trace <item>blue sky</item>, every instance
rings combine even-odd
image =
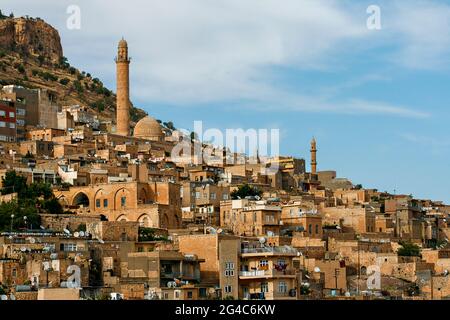
[[[206,128],[279,128],[281,132],[281,153],[309,159],[309,141],[314,135],[318,142],[318,170],[336,170],[340,176],[372,188],[450,202],[450,122],[450,66],[450,2],[434,0],[337,1],[331,0],[215,0],[133,0],[122,4],[104,0],[82,1],[60,1],[2,0],[2,11],[43,18],[60,31],[66,56],[72,64],[102,79],[109,88],[115,88],[115,68],[113,60],[118,40],[123,36],[128,40],[131,57],[132,102],[162,121],[173,121],[176,127],[191,129],[195,120],[202,120]],[[81,11],[81,30],[69,30],[66,26],[67,6],[77,4]],[[366,8],[373,3],[381,8],[381,30],[368,30]]]

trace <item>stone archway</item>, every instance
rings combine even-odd
[[[72,203],[72,205],[77,206],[84,207],[88,208],[90,204],[90,201],[88,196],[83,192],[78,192],[74,197]]]
[[[123,214],[119,216],[116,220],[116,221],[121,222],[127,222],[129,221],[127,217],[125,217],[127,216]]]
[[[160,227],[164,228],[168,228],[170,224],[170,220],[168,215],[165,213],[162,218],[162,221]]]
[[[140,225],[140,227],[150,228],[153,227],[153,223],[151,219],[147,214],[142,214],[138,219],[138,221]]]

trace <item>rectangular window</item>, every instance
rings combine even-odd
[[[16,110],[18,116],[25,116],[26,112],[25,109],[20,109],[20,108]]]
[[[192,299],[193,297],[193,292],[192,291],[188,291],[187,294],[187,299]]]
[[[14,118],[15,117],[15,113],[13,112],[9,112],[9,116],[10,118]]]
[[[99,208],[100,208],[101,203],[100,199],[96,199],[96,207]]]
[[[5,117],[6,116],[6,112],[4,110],[0,110],[0,115],[1,117]]]
[[[278,293],[287,293],[288,290],[287,285],[285,281],[280,281],[278,284]]]
[[[26,125],[25,124],[25,121],[21,119],[20,119],[16,121],[17,125],[22,126]]]
[[[228,200],[228,195],[229,194],[225,193],[223,195],[223,200]]]
[[[266,293],[270,292],[269,291],[269,287],[267,282],[262,282],[261,285],[261,292]]]
[[[201,195],[200,192],[195,192],[195,197],[196,199],[200,199]]]
[[[225,276],[228,277],[233,277],[234,275],[234,270],[225,270]]]
[[[73,252],[77,251],[77,245],[74,243],[64,243],[60,245],[61,250],[67,252]]]
[[[126,197],[121,197],[121,206],[124,207],[125,207],[126,203]]]
[[[268,270],[269,263],[268,260],[260,260],[259,263],[259,269],[264,270]]]
[[[224,289],[225,293],[231,293],[232,291],[232,286],[228,285],[224,287]]]
[[[216,198],[216,193],[210,193],[210,198],[211,200],[215,200]]]
[[[0,135],[0,141],[7,141],[8,139],[8,137],[4,135]]]
[[[108,207],[108,199],[104,199],[103,202],[103,207],[106,207],[104,208]]]
[[[12,129],[15,129],[16,126],[15,123],[9,123],[9,127]]]
[[[2,121],[0,121],[0,127],[6,127],[6,122]]]

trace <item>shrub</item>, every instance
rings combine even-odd
[[[67,78],[64,78],[59,81],[61,83],[59,84],[66,85],[71,81]]]

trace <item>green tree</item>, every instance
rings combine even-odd
[[[245,184],[243,185],[238,187],[238,189],[233,191],[231,194],[232,199],[244,199],[245,197],[252,196],[261,196],[262,192],[262,191],[255,187]]]
[[[399,248],[398,252],[398,256],[414,256],[418,257],[421,255],[420,252],[420,247],[417,245],[411,242],[400,242],[401,247]]]

